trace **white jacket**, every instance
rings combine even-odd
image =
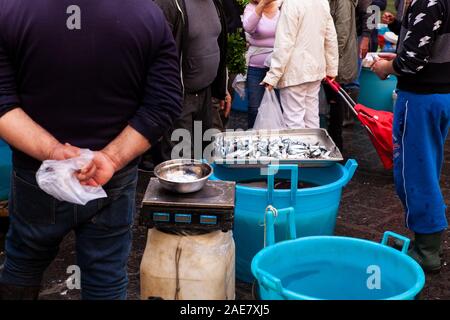
[[[331,14],[328,0],[285,0],[282,7],[277,29],[274,51],[271,62],[271,68],[263,82],[279,88],[283,88],[321,80],[327,76],[337,77],[339,56],[336,30]]]

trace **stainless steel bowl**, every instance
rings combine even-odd
[[[180,193],[192,193],[201,190],[213,172],[213,168],[208,164],[197,160],[183,159],[178,159],[176,160],[170,160],[162,163],[155,167],[154,172],[155,176],[157,177],[164,188],[170,191]]]

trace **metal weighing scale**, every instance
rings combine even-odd
[[[157,178],[152,178],[147,188],[142,204],[140,219],[141,225],[145,225],[149,228],[158,227],[176,230],[192,230],[207,231],[220,230],[226,232],[233,229],[235,201],[235,182],[217,181],[207,181],[206,185],[199,191],[194,193],[182,194],[171,192],[163,188]]]

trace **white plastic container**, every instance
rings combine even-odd
[[[231,231],[226,233],[219,231],[212,232],[207,234],[191,236],[183,236],[164,233],[155,229],[150,229],[148,233],[147,245],[142,259],[140,271],[141,293],[141,299],[146,300],[150,298],[161,298],[165,300],[235,300],[235,246]]]

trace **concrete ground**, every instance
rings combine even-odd
[[[345,189],[337,223],[336,234],[380,241],[384,231],[391,230],[411,237],[403,222],[403,210],[401,204],[395,194],[392,173],[383,169],[374,150],[373,149],[367,136],[360,126],[345,129],[345,136],[346,148],[343,153],[346,158],[353,158],[358,161],[359,167],[352,181]],[[46,272],[41,299],[78,299],[80,293],[76,290],[68,291],[65,284],[67,278],[66,269],[69,265],[75,264],[74,236],[70,233],[61,245],[59,255]],[[446,230],[444,242],[443,268],[440,274],[427,276],[426,285],[422,295],[422,299],[450,299],[450,268],[448,264],[450,257],[450,249],[449,244],[450,232]],[[137,225],[137,220],[134,229],[134,236],[132,252],[129,262],[129,299],[139,299],[139,267],[146,241],[146,229]],[[446,202],[450,203],[450,141],[447,141],[444,168],[442,174],[442,188]],[[251,285],[237,282],[237,299],[252,299]],[[245,117],[241,114],[234,112],[229,127],[244,127]],[[141,173],[137,201],[139,203],[149,178],[149,174]],[[0,249],[2,248],[0,235]],[[0,254],[0,266],[2,258]]]

